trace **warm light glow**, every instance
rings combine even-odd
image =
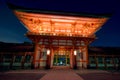
[[[47,55],[50,55],[50,50],[47,50]]]
[[[108,18],[95,18],[79,17],[73,17],[52,15],[42,14],[30,13],[19,11],[14,11],[14,12],[18,18],[25,26],[29,31],[30,32],[36,34],[42,35],[42,33],[46,34],[55,35],[72,36],[88,37],[90,37],[105,23]],[[69,34],[71,35],[68,35]]]
[[[77,51],[75,49],[74,54],[75,55],[77,55]]]

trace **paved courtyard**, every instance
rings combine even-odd
[[[0,72],[0,80],[120,80],[120,73],[118,72],[112,72],[100,70],[83,70],[85,69],[80,70],[64,69],[56,69],[44,70],[40,70],[36,69],[38,70],[16,70],[4,72]]]

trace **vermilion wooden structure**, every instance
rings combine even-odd
[[[14,13],[22,23],[28,30],[28,31],[26,34],[27,37],[32,40],[35,44],[35,48],[33,60],[33,64],[34,68],[38,68],[47,67],[45,66],[49,64],[49,67],[51,68],[54,66],[67,66],[71,68],[72,68],[75,66],[77,66],[77,68],[87,68],[88,62],[88,45],[96,39],[95,32],[99,30],[104,23],[109,19],[109,17],[101,15],[81,14],[75,14],[71,13],[46,11],[36,10],[17,9],[14,9]],[[49,58],[47,58],[47,50],[50,50]],[[77,53],[76,58],[74,56],[74,51],[78,52]],[[47,60],[48,59],[50,60]],[[74,60],[75,59],[77,60]],[[74,62],[75,61],[77,62]]]

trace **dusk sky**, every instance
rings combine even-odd
[[[99,38],[90,45],[95,46],[101,46],[116,47],[120,46],[120,8],[120,4],[119,0],[0,0],[0,41],[4,42],[21,43],[25,41],[25,42],[30,41],[27,37],[24,36],[27,30],[20,22],[12,12],[12,10],[10,10],[6,4],[6,1],[10,1],[9,2],[14,4],[20,6],[28,8],[42,9],[46,10],[71,12],[78,12],[97,13],[110,13],[113,15],[110,18],[102,27],[96,34],[96,36]]]

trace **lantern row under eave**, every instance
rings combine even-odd
[[[89,37],[93,37],[94,33],[109,19],[107,18],[101,18],[97,17],[99,18],[87,17],[73,17],[69,16],[53,15],[43,14],[33,13],[29,13],[15,10],[14,12],[15,14],[18,18],[26,27],[30,33],[38,35],[47,35],[45,34],[53,35],[57,35],[72,36]]]

